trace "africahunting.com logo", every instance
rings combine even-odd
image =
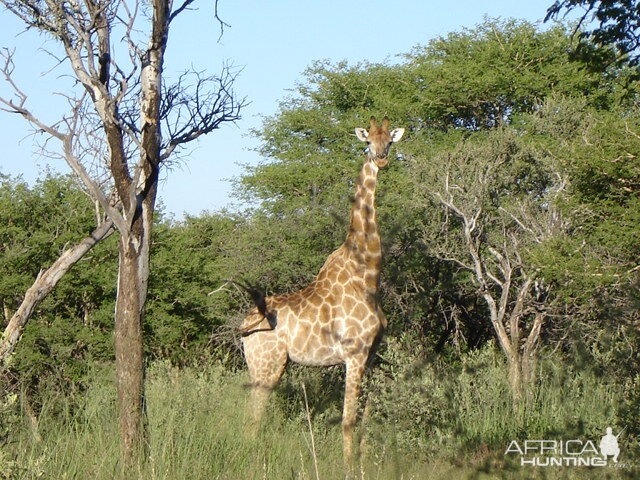
[[[620,449],[618,440],[624,430],[614,436],[612,428],[608,427],[605,434],[600,440],[597,449],[596,442],[589,440],[574,439],[564,440],[535,440],[511,441],[505,452],[505,456],[519,456],[521,466],[549,467],[558,466],[574,466],[599,467],[614,466],[625,467],[631,465],[619,463]]]

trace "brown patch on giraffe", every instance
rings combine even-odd
[[[321,336],[323,329],[322,325],[318,322],[317,322],[312,325],[312,335],[316,336],[317,337]]]
[[[320,306],[318,310],[315,318],[317,322],[321,323],[323,326],[330,322],[331,316],[331,306],[326,302]]]
[[[342,268],[344,269],[341,269],[336,278],[336,281],[343,285],[345,285],[348,281],[350,277],[350,276],[346,269]]]
[[[314,292],[308,297],[307,298],[308,302],[314,307],[320,307],[324,300],[322,296],[315,292]]]
[[[343,299],[343,307],[345,311],[348,315],[352,315],[352,311],[356,304],[356,300],[355,299],[352,295],[348,294],[346,294]]]
[[[370,308],[368,308],[366,304],[361,302],[356,305],[352,312],[350,316],[354,318],[364,318],[368,315],[370,314]]]

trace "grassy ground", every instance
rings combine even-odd
[[[340,370],[330,374],[328,381],[306,376],[304,369],[293,369],[271,402],[268,417],[257,439],[248,441],[243,434],[243,412],[247,378],[243,372],[230,372],[215,364],[202,369],[177,369],[161,363],[150,368],[147,389],[150,438],[149,459],[135,471],[121,470],[114,399],[115,390],[110,367],[95,372],[91,388],[77,399],[51,399],[44,404],[37,425],[23,415],[0,452],[0,479],[242,479],[343,479],[339,417]],[[468,367],[453,379],[438,377],[430,366],[424,366],[418,371],[387,372],[371,380],[378,396],[372,404],[374,412],[367,430],[367,450],[359,465],[359,476],[364,479],[388,479],[637,478],[638,469],[625,464],[624,468],[521,467],[518,459],[504,456],[509,439],[542,438],[556,428],[560,438],[595,438],[610,419],[612,391],[592,378],[559,379],[558,372],[547,375],[563,384],[539,390],[534,401],[537,406],[522,420],[509,414],[503,381],[496,381],[484,359],[474,358],[467,366],[482,365],[484,378]],[[305,412],[299,384],[308,381],[310,415]],[[4,412],[21,411],[18,398],[13,406],[5,405]],[[330,390],[337,390],[325,398],[321,395]]]

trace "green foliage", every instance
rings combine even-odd
[[[636,52],[640,43],[640,6],[636,0],[556,0],[547,11],[545,21],[551,18],[558,18],[561,14],[565,15],[578,7],[580,14],[580,23],[584,25],[585,30],[581,31],[579,37],[583,42],[578,43],[577,52],[582,54],[589,50],[589,41],[598,45],[611,46],[615,49],[619,56],[629,61],[633,65],[637,66],[640,58]],[[586,59],[592,58],[587,54]]]
[[[64,393],[71,393],[81,386],[89,367],[88,361],[105,360],[112,358],[111,334],[115,285],[115,257],[112,239],[108,239],[103,245],[99,245],[76,265],[72,273],[61,280],[57,288],[42,304],[31,320],[11,361],[10,370],[19,378],[22,385],[32,394],[49,388]],[[95,228],[95,208],[83,191],[76,185],[71,177],[47,175],[31,187],[19,179],[2,178],[0,185],[0,295],[4,309],[3,326],[22,301],[24,293],[31,285],[40,270],[49,267],[68,246],[78,242]]]
[[[48,264],[60,254],[66,244],[73,241],[77,232],[87,232],[87,227],[93,215],[93,207],[70,177],[56,177],[48,175],[31,188],[23,181],[4,176],[0,177],[0,269],[3,273],[0,283],[0,298],[5,307],[14,310],[21,300],[21,292],[27,288],[42,266]]]
[[[232,276],[224,264],[234,246],[230,243],[239,222],[230,215],[214,214],[187,218],[179,223],[164,222],[156,225],[152,249],[151,270],[145,326],[145,345],[153,357],[169,359],[179,364],[188,363],[209,351],[211,346],[217,346],[212,339],[220,325],[224,324],[229,310],[237,309],[237,299],[222,296],[210,297],[206,295]]]
[[[541,247],[536,253],[535,261],[543,270],[545,277],[555,280],[566,302],[573,298],[580,298],[589,303],[599,290],[628,284],[634,277],[632,271],[640,259],[640,234],[638,228],[640,162],[636,153],[639,147],[640,119],[635,109],[617,108],[607,112],[590,108],[582,100],[550,99],[528,122],[538,150],[545,153],[555,164],[564,189],[557,203],[568,224],[569,234]]]
[[[452,461],[463,456],[475,456],[482,447],[492,451],[501,451],[512,439],[599,438],[604,425],[612,422],[624,410],[622,385],[599,377],[596,371],[589,368],[578,367],[553,356],[544,361],[530,391],[526,410],[517,415],[513,413],[508,381],[504,373],[506,367],[503,355],[491,345],[462,355],[456,365],[448,365],[429,352],[415,350],[416,337],[406,334],[390,340],[383,355],[384,363],[375,370],[367,388],[373,411],[372,435],[382,435],[375,440],[382,442],[391,432],[399,448],[404,451],[419,451],[433,458],[442,458],[445,451]]]
[[[495,127],[514,114],[533,111],[542,99],[553,92],[565,95],[586,95],[592,104],[604,106],[610,104],[621,86],[615,78],[610,79],[600,71],[590,71],[580,62],[570,57],[568,50],[570,43],[566,26],[558,26],[542,31],[528,22],[488,20],[475,28],[453,33],[430,42],[426,47],[418,47],[407,57],[409,62],[405,70],[414,81],[412,92],[418,120],[427,126],[446,128],[459,127],[474,129]]]

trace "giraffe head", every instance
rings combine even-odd
[[[391,144],[400,140],[404,133],[405,129],[400,127],[389,132],[388,125],[390,120],[385,116],[382,121],[382,125],[378,125],[375,117],[372,116],[370,120],[370,127],[369,131],[363,128],[356,128],[355,132],[358,139],[368,144],[367,154],[368,160],[373,161],[379,167],[384,167],[389,163],[387,158]]]

